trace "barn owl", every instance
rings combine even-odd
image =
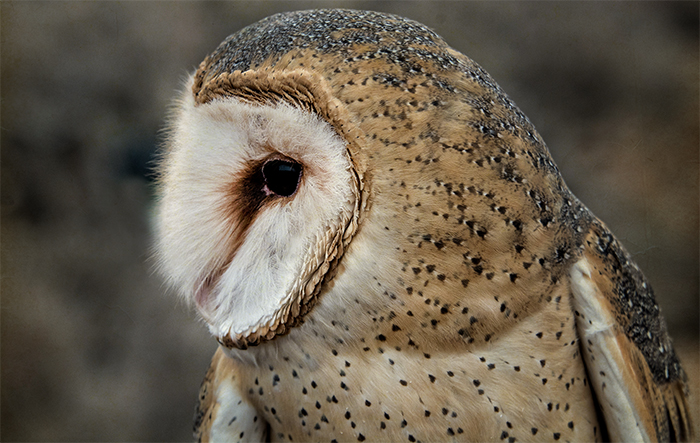
[[[420,23],[392,15],[348,10],[319,10],[276,14],[231,35],[199,65],[175,106],[160,166],[156,254],[166,279],[193,304],[220,345],[202,385],[195,420],[195,435],[202,441],[520,441],[683,440],[692,438],[685,378],[649,284],[615,236],[567,188],[539,133],[484,70]]]

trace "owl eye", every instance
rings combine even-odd
[[[287,197],[293,195],[297,190],[302,172],[302,167],[299,163],[283,160],[270,160],[264,164],[262,171],[266,187],[272,193],[280,196]]]

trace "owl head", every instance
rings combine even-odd
[[[415,22],[391,15],[345,10],[287,12],[269,17],[230,36],[198,66],[174,109],[161,161],[157,226],[157,258],[164,276],[199,312],[221,344],[231,348],[245,348],[286,333],[302,322],[320,299],[352,246],[353,239],[369,224],[387,233],[383,244],[391,244],[390,233],[400,232],[414,248],[431,243],[428,259],[443,260],[447,243],[468,249],[448,259],[471,265],[487,258],[474,252],[484,240],[499,238],[507,243],[522,235],[523,221],[517,218],[520,202],[497,197],[480,183],[498,180],[511,187],[522,187],[529,170],[550,171],[550,175],[538,173],[538,191],[528,204],[549,212],[547,190],[561,188],[556,170],[534,128],[479,66],[444,43],[435,33]],[[464,290],[466,278],[444,274],[439,281]],[[410,257],[397,261],[397,272],[411,273]],[[393,219],[393,231],[378,220]]]

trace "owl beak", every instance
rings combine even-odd
[[[213,275],[209,275],[201,280],[201,281],[197,286],[194,292],[194,298],[197,309],[208,323],[211,318],[210,312],[212,311],[211,303],[212,301],[212,290],[216,282]]]

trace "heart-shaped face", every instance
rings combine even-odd
[[[193,301],[215,336],[227,347],[245,347],[285,332],[300,320],[313,303],[321,282],[339,256],[337,252],[357,210],[357,183],[346,145],[330,124],[315,115],[284,104],[248,104],[235,97],[227,97],[195,105],[189,93],[175,119],[169,139],[167,159],[162,166],[163,183],[159,214],[159,253],[163,270],[188,300]]]

